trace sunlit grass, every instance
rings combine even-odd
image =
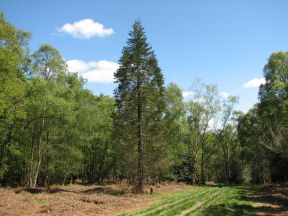
[[[175,193],[163,198],[159,201],[154,203],[150,208],[138,211],[127,215],[152,216],[165,215],[163,216],[184,215],[199,215],[197,216],[206,215],[220,216],[233,215],[252,215],[251,209],[254,202],[249,201],[245,198],[249,193],[257,188],[250,186],[241,186],[219,187],[207,187],[196,187],[193,191],[179,192]]]

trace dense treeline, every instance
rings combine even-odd
[[[5,20],[4,14],[0,14],[0,185],[25,185],[30,187],[69,183],[77,180],[83,183],[96,183],[126,180],[135,185],[135,192],[142,193],[144,183],[155,183],[166,180],[172,180],[203,184],[209,180],[228,184],[245,182],[260,183],[271,181],[288,181],[287,113],[288,103],[288,52],[273,53],[263,71],[267,83],[260,87],[259,96],[260,102],[246,114],[235,111],[238,98],[221,95],[215,85],[208,85],[196,80],[192,85],[189,100],[183,100],[182,91],[177,85],[172,83],[165,87],[163,77],[156,56],[148,43],[144,30],[139,21],[135,22],[126,45],[123,50],[119,68],[115,73],[115,78],[118,85],[112,97],[102,95],[96,96],[83,87],[86,81],[74,73],[68,72],[65,62],[58,50],[49,45],[43,45],[32,54],[29,50],[29,33],[17,29]]]
[[[283,181],[287,182],[288,178],[288,156],[287,152],[288,148],[288,79],[288,52],[279,52],[272,54],[264,68],[264,75],[266,82],[265,84],[260,86],[259,93],[260,102],[253,107],[248,113],[240,118],[238,128],[240,141],[243,146],[243,151],[247,157],[243,160],[249,164],[250,164],[252,175],[252,181],[255,183],[261,183],[268,179],[274,181]]]

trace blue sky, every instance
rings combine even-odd
[[[149,42],[155,51],[165,78],[165,83],[174,82],[187,92],[195,79],[199,78],[206,83],[218,84],[219,90],[240,97],[239,110],[246,111],[257,102],[258,87],[253,87],[262,81],[264,65],[272,52],[288,51],[288,0],[282,0],[220,0],[216,1],[210,0],[180,0],[176,1],[152,0],[141,1],[135,0],[107,0],[103,1],[89,0],[51,1],[28,0],[24,1],[10,0],[0,0],[0,10],[4,12],[7,19],[17,27],[32,32],[32,37],[30,44],[32,52],[42,44],[47,43],[57,48],[73,69],[81,68],[83,74],[91,80],[85,86],[97,94],[102,93],[112,95],[115,85],[111,80],[111,72],[117,65],[122,49],[126,42],[130,30],[135,19],[140,18],[145,29]],[[254,78],[250,85],[246,83]]]

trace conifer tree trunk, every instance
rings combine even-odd
[[[142,118],[142,107],[140,90],[138,87],[138,102],[137,107],[138,111],[137,116],[137,136],[138,154],[137,172],[135,192],[138,193],[142,193],[143,191],[143,181],[144,175],[143,156],[143,137]],[[139,87],[139,84],[138,85]]]

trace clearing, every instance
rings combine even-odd
[[[131,193],[129,188],[120,184],[103,186],[95,185],[87,186],[79,185],[55,186],[49,191],[39,188],[35,189],[15,188],[0,188],[0,215],[75,215],[127,215],[131,216],[136,215],[146,216],[161,215],[211,215],[215,216],[232,215],[288,215],[288,186],[282,185],[256,186],[206,186],[200,187],[174,183],[155,186],[153,194],[136,195]]]

